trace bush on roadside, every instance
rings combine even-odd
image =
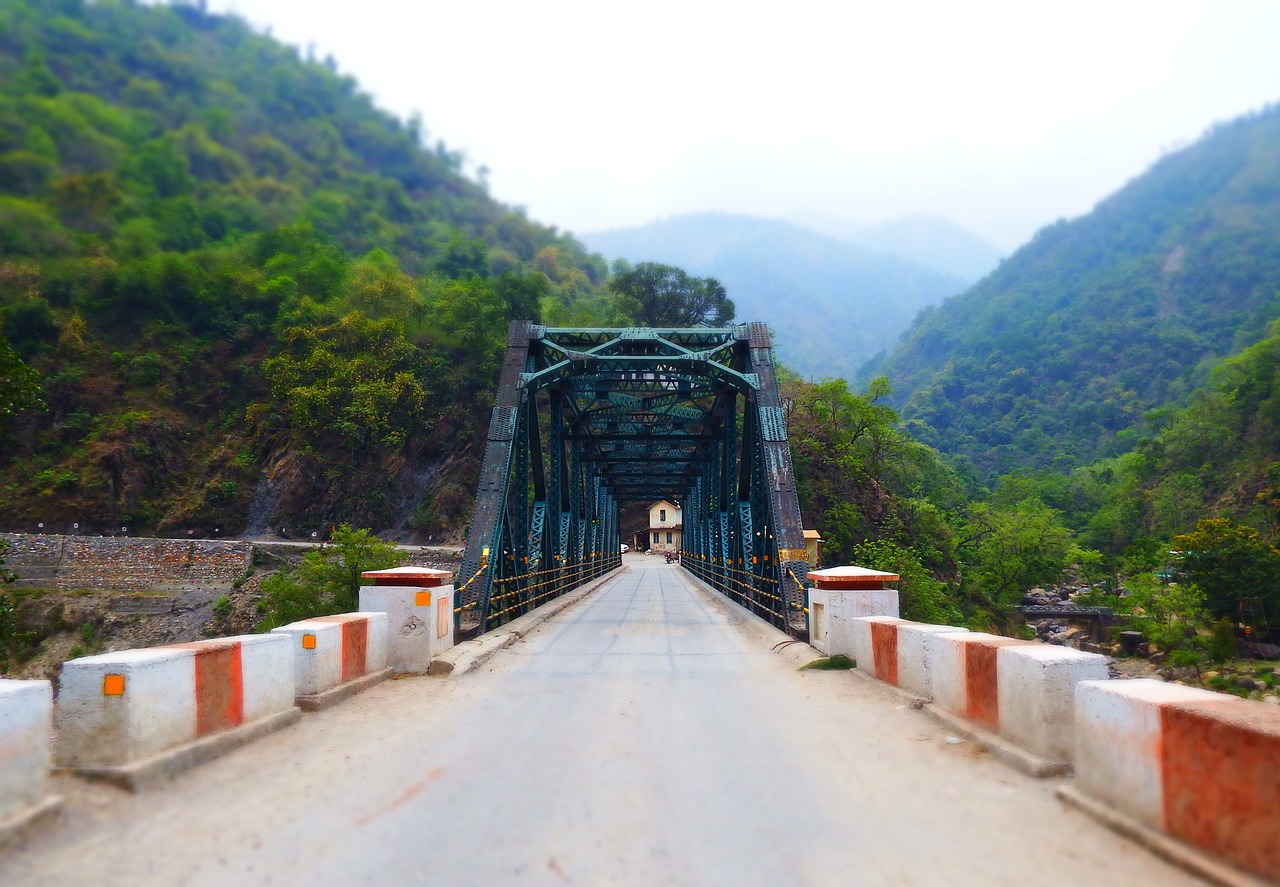
[[[263,632],[300,619],[356,611],[361,572],[398,566],[404,561],[404,555],[391,544],[381,541],[367,529],[354,529],[343,523],[335,530],[330,544],[307,553],[296,569],[279,571],[263,580],[261,607],[263,617],[256,629]]]

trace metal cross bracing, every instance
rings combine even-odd
[[[682,566],[738,603],[796,635],[803,630],[804,589],[800,583],[808,568],[790,453],[767,329],[759,322],[712,329],[559,329],[519,321],[511,325],[458,587],[460,629],[488,630],[620,565],[619,504],[670,500],[683,505]]]

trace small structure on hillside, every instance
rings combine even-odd
[[[805,541],[808,562],[813,570],[822,567],[821,561],[822,547],[824,541],[817,530],[805,529],[802,534]]]
[[[666,500],[661,500],[651,505],[649,511],[649,536],[650,550],[665,552],[669,551],[678,552],[682,549],[682,512],[680,506]]]

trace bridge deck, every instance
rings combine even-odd
[[[473,673],[455,679],[417,678],[390,682],[140,797],[62,780],[73,797],[66,819],[23,847],[0,853],[0,884],[472,884],[775,885],[1034,884],[1198,884],[1053,799],[1053,781],[1031,781],[965,744],[947,744],[945,731],[880,685],[842,672],[799,672],[769,649],[768,629],[731,618],[723,601],[691,588],[680,568],[628,555],[628,570]]]

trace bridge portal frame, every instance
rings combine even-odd
[[[488,630],[620,565],[619,504],[664,499],[684,503],[683,567],[736,602],[798,636],[804,631],[804,577],[808,569],[792,463],[767,328],[759,322],[723,328],[555,328],[515,321],[510,327],[497,396],[490,423],[466,550],[459,572],[459,629]]]

